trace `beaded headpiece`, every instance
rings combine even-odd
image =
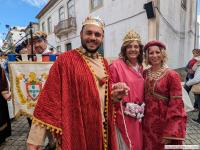
[[[149,41],[144,47],[144,51],[146,51],[149,47],[153,46],[157,46],[164,49],[165,51],[166,49],[166,47],[161,41],[157,40],[151,40],[153,41]]]
[[[123,40],[123,43],[131,41],[139,41],[137,42],[141,43],[141,39],[139,34],[137,32],[133,31],[129,31],[125,36]]]
[[[95,25],[103,29],[104,29],[105,25],[104,21],[99,17],[88,16],[82,24],[84,26],[85,25],[89,25],[90,24]]]

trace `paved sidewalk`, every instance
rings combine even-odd
[[[27,135],[29,131],[29,127],[28,122],[26,118],[27,117],[20,117],[19,119],[15,120],[14,119],[11,123],[12,127],[12,137],[11,135],[8,139],[7,137],[5,144],[4,142],[0,147],[0,150],[26,150],[26,143]]]
[[[187,130],[187,134],[185,142],[186,145],[200,145],[200,124],[197,123],[191,120],[192,118],[196,119],[198,115],[198,112],[190,112],[189,114],[188,112],[188,117]]]
[[[28,123],[26,117],[21,117],[17,120],[12,121],[12,136],[6,139],[6,142],[4,143],[0,146],[0,150],[25,150],[26,148],[26,140],[29,129]],[[192,112],[188,113],[188,119],[187,130],[187,134],[185,142],[186,145],[200,145],[200,125],[191,121],[191,118],[196,118],[198,113],[199,112]]]

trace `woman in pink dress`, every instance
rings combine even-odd
[[[147,64],[151,66],[151,67],[144,71],[145,87],[145,105],[146,103],[143,122],[143,138],[144,150],[164,150],[165,145],[180,145],[185,138],[186,130],[186,114],[184,110],[184,106],[182,98],[182,90],[180,78],[177,72],[173,70],[168,68],[165,64],[167,55],[166,54],[166,46],[159,41],[155,40],[147,43],[144,48],[145,52],[145,60]]]
[[[113,83],[122,82],[126,83],[129,86],[130,90],[127,97],[126,97],[120,102],[116,103],[115,107],[116,113],[116,129],[118,136],[118,147],[120,150],[124,150],[128,149],[133,150],[142,150],[142,124],[142,120],[144,109],[144,80],[142,75],[143,71],[143,65],[142,67],[143,57],[143,45],[141,44],[141,40],[139,34],[132,32],[128,32],[124,38],[120,54],[120,58],[114,61],[110,66],[111,75]]]

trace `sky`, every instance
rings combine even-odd
[[[49,0],[0,0],[0,45],[1,47],[2,39],[4,39],[6,34],[8,31],[8,29],[4,26],[6,25],[10,25],[11,27],[18,26],[26,27],[29,23],[30,21],[35,22],[37,22],[37,20],[35,17],[47,2]]]

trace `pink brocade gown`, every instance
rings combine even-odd
[[[146,103],[143,124],[143,138],[144,150],[164,150],[164,146],[161,141],[162,141],[162,137],[168,137],[180,139],[184,139],[186,132],[186,114],[184,110],[184,105],[182,99],[182,95],[181,84],[179,76],[174,70],[166,69],[158,79],[154,79],[150,80],[149,75],[148,77],[146,69],[144,73],[145,83],[145,105]],[[171,144],[178,145],[182,143],[182,140],[173,140]]]
[[[113,83],[122,82],[124,82],[129,86],[130,90],[128,96],[123,99],[122,103],[117,102],[115,105],[116,111],[116,126],[119,130],[122,137],[127,147],[131,146],[131,150],[142,150],[143,145],[142,142],[143,142],[142,137],[142,123],[137,119],[124,114],[123,112],[125,107],[124,104],[125,103],[129,102],[140,103],[144,102],[144,80],[142,74],[142,66],[140,66],[140,71],[138,72],[131,68],[121,59],[118,59],[114,61],[110,67],[111,75]]]

